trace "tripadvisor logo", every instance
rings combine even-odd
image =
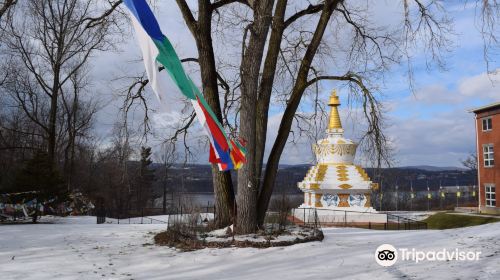
[[[417,263],[424,261],[478,261],[481,253],[480,251],[462,251],[457,248],[450,250],[445,249],[424,251],[418,250],[414,248],[409,249],[407,248],[402,248],[396,249],[393,245],[387,244],[382,244],[375,250],[375,259],[378,264],[385,267],[391,266],[395,264],[399,257],[400,261],[411,261]]]
[[[375,259],[378,264],[386,267],[391,266],[396,263],[398,255],[397,256],[397,251],[395,247],[389,244],[383,244],[379,246],[375,252]]]

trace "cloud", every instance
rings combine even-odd
[[[443,73],[436,70],[424,74],[416,68],[415,77],[417,86],[422,86],[413,97],[409,92],[406,81],[400,71],[388,74],[386,87],[389,96],[384,105],[388,109],[387,118],[390,125],[386,131],[397,149],[396,160],[399,165],[427,164],[432,165],[460,165],[459,161],[474,149],[474,124],[472,115],[467,113],[467,109],[500,100],[500,79],[478,72],[482,62],[476,59],[482,56],[482,45],[474,27],[474,9],[469,5],[464,8],[454,5],[452,9],[456,20],[456,30],[461,31],[456,42],[459,48],[451,64],[451,71]],[[119,115],[117,108],[121,106],[123,100],[116,96],[116,89],[126,87],[128,82],[121,80],[109,81],[119,76],[133,76],[144,72],[139,50],[131,33],[121,46],[120,53],[104,53],[97,56],[92,71],[96,86],[102,94],[103,104],[109,104],[99,112],[97,130],[100,135],[106,135]],[[196,45],[178,10],[177,5],[160,4],[158,11],[160,24],[180,53],[181,57],[197,57]],[[240,58],[236,37],[241,35],[234,31],[225,37],[216,32],[214,36],[215,50],[223,65],[235,65]],[[280,162],[287,164],[310,163],[315,159],[311,150],[312,140],[301,136],[296,143],[287,143]],[[181,107],[176,104],[165,113],[160,110],[152,115],[153,124],[159,138],[172,132],[167,129],[173,126],[181,111]],[[341,116],[347,137],[357,140],[363,129],[363,122],[356,114],[356,109],[342,106]],[[386,4],[376,5],[374,21],[379,25],[390,25],[398,21],[402,11],[401,5]],[[268,138],[266,142],[266,159],[275,140],[282,114],[278,113],[270,116],[268,127]],[[190,136],[190,143],[194,144],[205,143],[201,129],[196,125]],[[197,162],[206,164],[208,156],[208,146],[199,144]],[[306,112],[312,108],[305,101],[299,110]],[[179,92],[173,89],[171,95],[180,96]],[[199,75],[191,75],[198,84]],[[326,99],[331,88],[323,93]],[[189,69],[195,69],[196,65],[189,64]],[[152,93],[148,89],[148,94],[154,102]],[[136,113],[135,118],[140,119],[142,114]],[[462,49],[469,51],[472,55],[467,55]],[[339,69],[332,69],[333,74]]]
[[[471,152],[475,152],[475,128],[473,115],[467,112],[470,108],[500,101],[500,80],[498,76],[481,73],[464,77],[447,86],[443,83],[431,84],[417,91],[416,96],[410,96],[400,102],[393,100],[395,110],[389,113],[391,125],[387,132],[396,147],[396,155],[397,165],[419,165],[424,164],[446,166],[460,166],[462,160]]]
[[[461,160],[465,159],[470,153],[475,151],[475,131],[474,116],[467,111],[472,107],[500,101],[499,81],[498,76],[490,76],[486,73],[480,73],[456,79],[454,83],[437,83],[428,85],[418,90],[415,95],[409,94],[403,98],[394,97],[386,102],[385,107],[391,109],[386,116],[389,125],[385,132],[394,148],[395,166],[416,165],[461,166]],[[314,158],[310,146],[312,142],[304,138],[296,144],[287,144],[281,162],[292,164],[313,162]],[[356,108],[342,107],[341,114],[343,125],[346,130],[345,137],[355,140],[363,133],[363,120],[356,112]],[[278,128],[281,115],[277,115],[270,118],[268,146],[272,145]],[[358,153],[357,158],[362,159],[363,155]],[[345,95],[340,96],[345,100]]]
[[[459,93],[465,97],[478,99],[483,100],[487,102],[491,102],[500,100],[500,69],[496,69],[498,74],[494,75],[488,75],[487,73],[483,73],[462,79],[460,82],[458,87]]]
[[[417,91],[414,95],[409,96],[405,101],[420,104],[430,105],[445,104],[454,104],[462,102],[463,98],[459,93],[451,91],[441,84],[434,84],[426,87]]]
[[[459,109],[464,111],[476,107],[500,101],[500,74],[494,75],[489,75],[486,73],[480,73],[453,79],[453,81],[445,80],[426,85],[412,94],[407,91],[407,96],[402,98],[394,97],[386,101],[391,112],[390,114],[399,117],[404,116],[408,117],[411,116],[417,118],[434,118],[436,114]]]
[[[411,118],[392,118],[393,124],[387,131],[395,147],[397,166],[414,165],[460,166],[460,160],[465,158],[471,152],[475,151],[475,128],[473,116],[461,109],[434,115],[431,119]]]

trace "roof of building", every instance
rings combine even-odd
[[[477,113],[479,112],[488,110],[496,108],[500,108],[500,102],[497,102],[487,105],[476,108],[469,110],[468,111],[468,112],[473,113]]]

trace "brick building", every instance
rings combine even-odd
[[[500,160],[500,102],[470,110],[475,114],[476,128],[478,171],[479,199],[479,211],[486,213],[500,213]]]

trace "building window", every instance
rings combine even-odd
[[[483,144],[483,148],[484,166],[486,167],[490,167],[494,166],[494,155],[493,144],[485,144],[484,146]]]
[[[496,201],[495,186],[493,185],[485,185],[486,204],[486,206],[491,207],[495,207],[496,205]]]
[[[492,130],[492,118],[490,117],[486,118],[483,118],[482,121],[482,130],[484,131],[488,131]]]

